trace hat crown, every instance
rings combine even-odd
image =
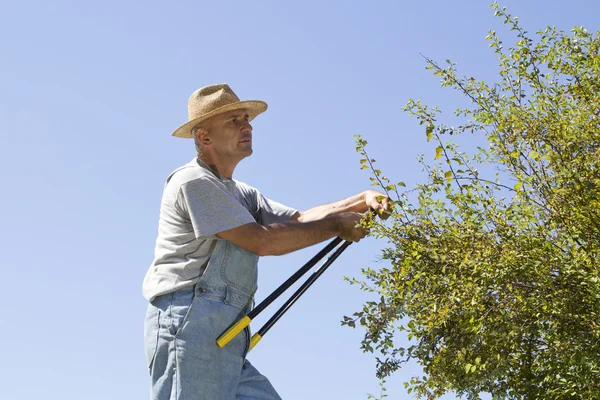
[[[240,102],[239,98],[227,84],[215,84],[198,89],[191,95],[188,101],[188,114],[189,120],[193,120],[221,107],[234,103]]]

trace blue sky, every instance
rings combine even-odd
[[[234,177],[260,189],[266,196],[300,210],[342,198],[369,188],[368,174],[361,170],[352,135],[360,132],[369,142],[369,151],[390,178],[412,184],[424,178],[415,156],[423,152],[430,158],[435,151],[414,119],[400,111],[410,97],[441,106],[447,115],[465,100],[443,87],[426,69],[422,55],[438,60],[452,59],[465,74],[492,80],[497,69],[495,59],[484,38],[492,28],[511,41],[499,19],[494,18],[488,2],[479,0],[404,2],[397,1],[205,2],[56,1],[0,2],[0,176],[4,187],[0,198],[2,269],[0,292],[2,311],[0,382],[2,399],[135,399],[148,397],[148,379],[143,350],[143,322],[146,305],[140,285],[152,258],[163,182],[172,170],[195,157],[193,142],[171,137],[170,132],[187,119],[187,98],[197,87],[227,81],[242,99],[265,99],[270,109],[254,121],[254,155],[240,164]],[[385,242],[367,239],[351,247],[269,333],[249,356],[254,365],[269,377],[284,399],[365,399],[368,393],[378,393],[373,356],[360,353],[361,330],[340,327],[340,320],[371,298],[343,281],[342,276],[360,276],[360,268],[379,267],[378,255]],[[594,0],[503,2],[530,33],[549,24],[568,31],[575,24],[597,32],[600,4]],[[282,257],[266,257],[260,262],[259,301],[268,294],[321,248],[317,246]],[[420,369],[411,364],[388,380],[390,398],[409,398],[401,385]],[[256,330],[276,308],[275,304],[252,324]]]

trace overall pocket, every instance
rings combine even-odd
[[[171,294],[171,303],[167,312],[168,312],[170,323],[168,328],[170,333],[174,336],[183,328],[187,320],[187,318],[193,306],[195,295],[195,287],[191,287],[189,288],[181,289]]]
[[[227,254],[220,268],[220,275],[222,280],[227,284],[249,295],[253,295],[256,291],[257,287],[258,269],[257,271],[258,256],[231,243],[227,243],[226,250]]]

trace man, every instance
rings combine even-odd
[[[199,156],[170,175],[164,188],[154,260],[146,275],[143,286],[144,296],[150,301],[145,322],[145,342],[147,361],[151,377],[151,398],[157,400],[280,399],[268,380],[245,359],[249,344],[249,329],[237,336],[222,349],[216,345],[216,338],[233,323],[250,311],[257,286],[257,262],[259,256],[284,254],[310,246],[336,236],[356,242],[365,236],[364,230],[356,225],[368,209],[387,210],[387,200],[378,201],[379,192],[367,191],[344,200],[300,212],[263,197],[257,190],[232,178],[238,162],[252,154],[252,119],[266,110],[267,104],[261,101],[241,101],[225,83],[202,88],[193,93],[188,102],[188,121],[173,132],[173,136],[194,139]]]

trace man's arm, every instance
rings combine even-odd
[[[364,237],[366,233],[362,228],[356,226],[362,217],[360,213],[347,212],[326,217],[315,221],[276,223],[263,226],[257,223],[250,223],[228,230],[217,233],[218,237],[233,243],[259,256],[274,255],[283,255],[316,244],[333,237],[338,236],[345,240],[358,241]]]
[[[388,216],[389,205],[387,196],[374,190],[368,190],[363,192],[339,201],[315,207],[308,210],[297,213],[289,220],[295,222],[304,222],[315,221],[339,214],[349,212],[364,213],[371,208],[384,218]],[[380,200],[377,198],[384,198]]]

